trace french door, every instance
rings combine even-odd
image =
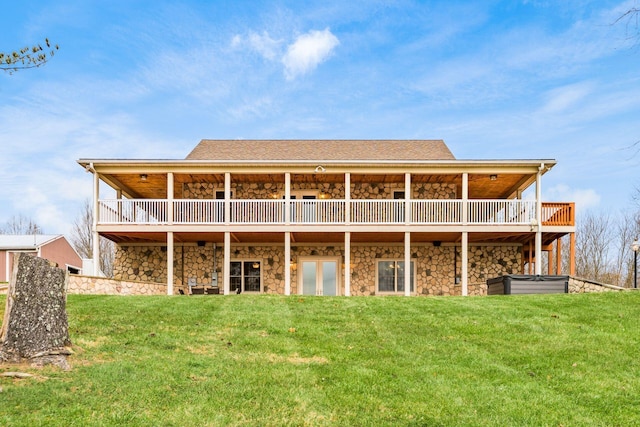
[[[299,292],[304,295],[316,295],[333,296],[338,295],[338,276],[339,260],[334,258],[320,258],[306,259],[302,258],[299,260],[301,267],[301,273],[299,276]]]

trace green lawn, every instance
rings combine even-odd
[[[475,297],[342,297],[256,296],[140,297],[68,296],[70,332],[76,354],[71,357],[72,371],[3,366],[0,371],[21,370],[40,375],[31,379],[0,378],[0,426],[56,426],[342,425],[347,426],[407,425],[532,426],[640,426],[640,292],[603,294]]]

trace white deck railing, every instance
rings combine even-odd
[[[174,223],[179,224],[199,224],[224,223],[224,200],[191,200],[181,199],[179,200],[174,200]]]
[[[405,205],[404,201],[398,200],[351,200],[351,222],[358,224],[400,224],[405,222]]]
[[[132,223],[139,224],[161,224],[167,222],[167,214],[168,200],[143,199],[113,199],[109,200],[99,200],[99,223],[108,224],[128,224]]]
[[[412,211],[412,223],[419,224],[460,224],[462,221],[462,200],[415,200],[411,201]]]
[[[231,223],[238,224],[279,224],[284,223],[284,214],[285,200],[257,200],[235,200],[231,201]]]
[[[504,224],[525,225],[530,224],[536,217],[536,202],[529,200],[470,200],[468,207],[468,224]]]
[[[99,224],[169,224],[169,200],[133,199],[99,200]],[[520,200],[468,200],[466,224],[502,225],[529,225],[536,217],[536,201]],[[286,224],[286,200],[239,200],[230,200],[230,224]],[[346,224],[346,200],[290,200],[290,224]],[[353,224],[406,224],[405,213],[406,205],[404,200],[351,200],[349,206],[349,221]],[[409,205],[409,224],[463,224],[463,200],[410,200]],[[172,201],[173,224],[225,224],[225,204],[223,200],[197,200],[177,199]],[[551,225],[573,225],[571,204],[565,203],[543,204],[543,225],[546,221]]]
[[[300,224],[340,224],[345,222],[345,200],[303,200],[291,200],[291,223]]]

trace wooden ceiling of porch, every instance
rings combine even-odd
[[[517,173],[503,174],[469,174],[469,199],[503,199],[511,196],[533,178],[530,174]],[[102,177],[114,187],[120,189],[132,198],[159,199],[167,199],[167,173],[162,173],[137,174],[118,174],[102,175]],[[182,188],[184,183],[211,183],[218,188],[224,188],[224,174],[174,174],[174,198],[182,198]],[[413,174],[411,178],[413,184],[455,184],[457,191],[457,197],[461,198],[462,174],[425,175],[421,174]],[[291,174],[291,184],[302,183],[327,183],[337,185],[345,182],[344,174]],[[232,183],[261,183],[284,184],[284,174],[251,174],[237,175],[233,174],[231,178]],[[351,183],[355,184],[368,182],[373,183],[404,183],[404,174],[381,174],[377,175],[351,174]]]
[[[166,233],[158,232],[126,232],[122,233],[101,233],[103,237],[120,244],[149,244],[166,243]],[[535,238],[535,233],[469,233],[469,243],[491,243],[500,244],[513,243],[526,244]],[[331,233],[291,232],[291,240],[293,244],[317,244],[340,245],[344,243],[344,233]],[[231,233],[231,244],[284,244],[284,233],[270,232],[261,233]],[[404,240],[404,232],[372,233],[365,233],[351,232],[351,244],[364,244],[373,242],[384,244],[402,244]],[[412,232],[411,237],[412,244],[421,244],[437,242],[446,243],[460,243],[462,234],[455,232],[440,232],[428,233]],[[181,233],[175,232],[174,237],[174,244],[205,242],[222,244],[224,240],[224,233]],[[542,244],[547,246],[568,233],[542,233]]]

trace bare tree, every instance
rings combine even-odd
[[[597,215],[591,212],[587,212],[579,219],[576,232],[576,275],[582,277],[598,281],[608,281],[609,265],[609,253],[611,237],[611,226],[612,222],[611,217],[607,214]]]
[[[0,69],[11,74],[16,71],[23,69],[37,68],[47,63],[50,58],[54,56],[55,52],[59,49],[59,45],[52,45],[48,39],[45,39],[46,48],[43,48],[41,44],[25,47],[19,50],[10,52],[0,52]]]
[[[0,234],[15,235],[22,235],[27,234],[31,235],[36,234],[44,234],[43,229],[30,218],[26,217],[21,214],[12,216],[2,228],[0,228]]]
[[[614,225],[615,232],[614,235],[615,239],[612,243],[612,256],[610,268],[611,284],[626,287],[630,287],[633,281],[633,272],[631,244],[637,237],[640,230],[634,214],[623,212],[620,215]]]
[[[91,204],[89,200],[85,200],[82,210],[74,222],[71,238],[71,242],[76,250],[82,258],[86,258],[93,259],[93,233],[92,229],[93,225],[93,213]],[[112,277],[113,272],[114,252],[115,250],[113,242],[100,236],[99,250],[100,254],[100,264],[102,272],[108,277]]]

